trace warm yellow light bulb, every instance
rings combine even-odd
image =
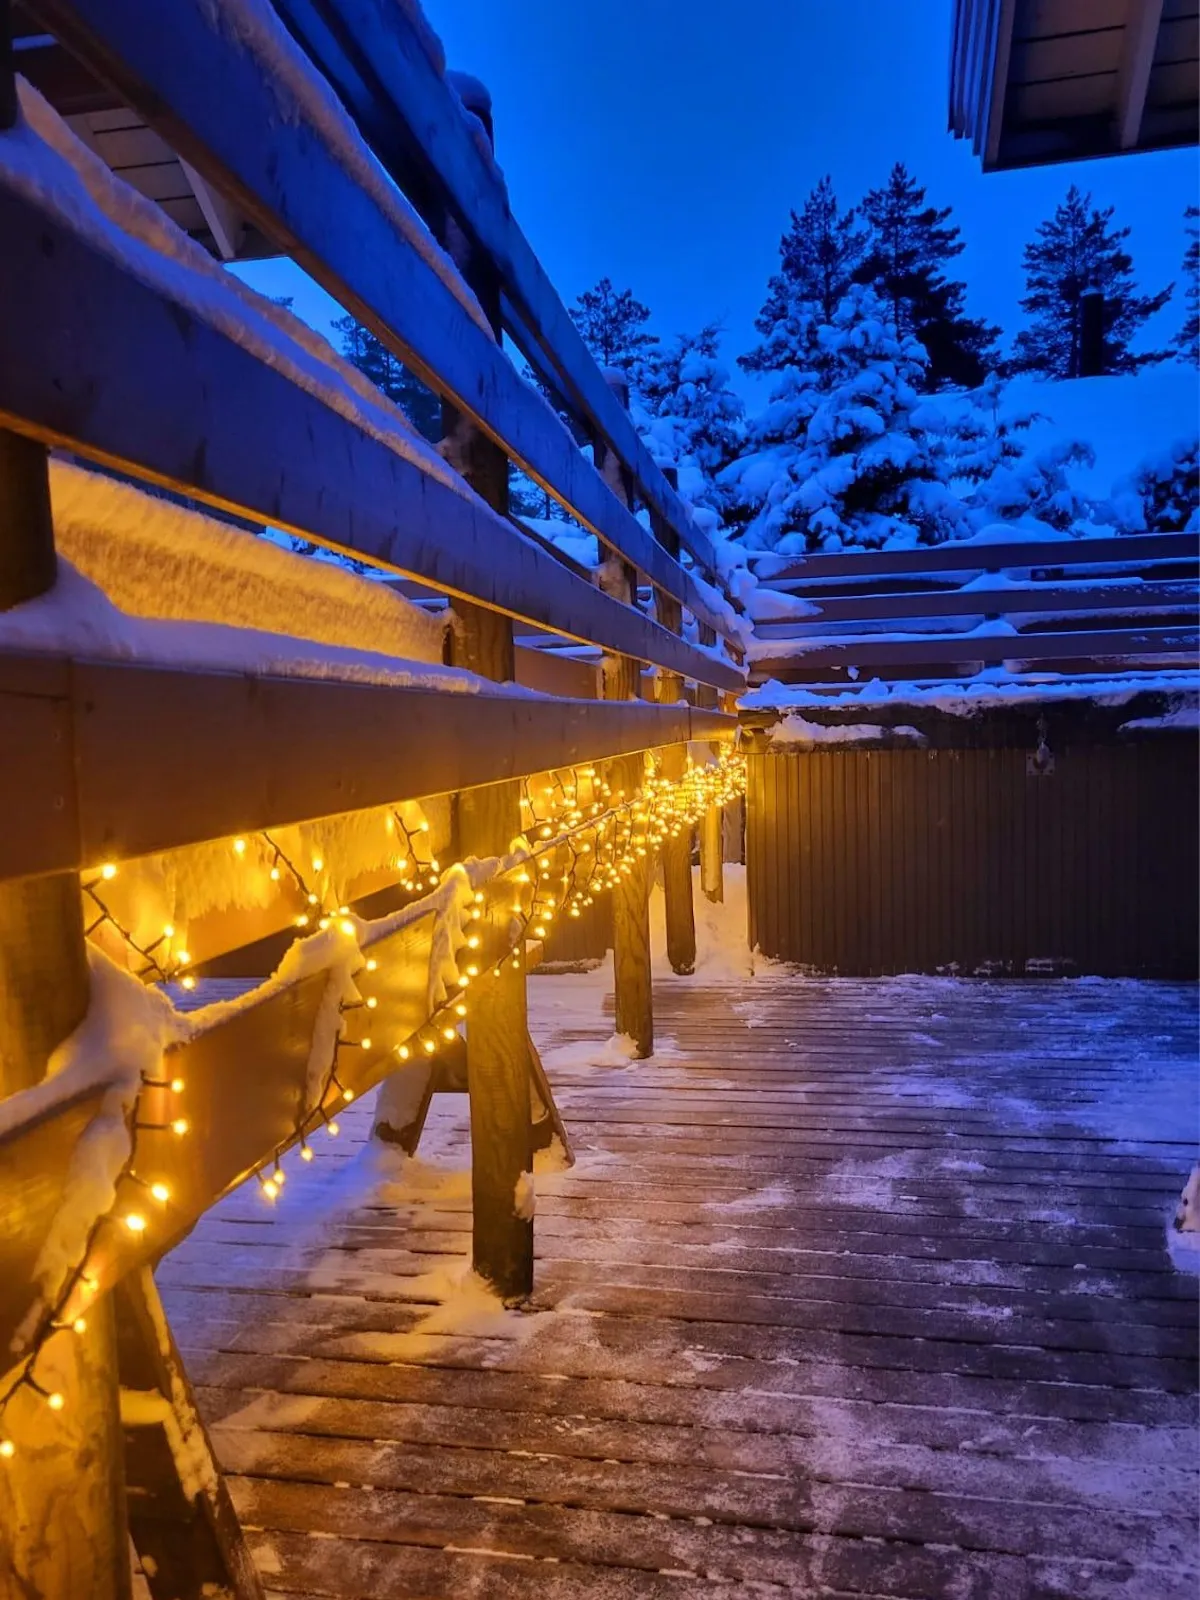
[[[177,1135],[181,1136],[186,1134],[189,1130],[189,1124],[186,1118],[177,1118],[171,1124],[171,1130]]]
[[[343,934],[348,935],[353,935],[355,931],[354,923],[348,919],[343,919],[340,924],[340,928]]]
[[[65,1404],[65,1399],[61,1392],[55,1391],[47,1395],[47,1403],[51,1410],[58,1412],[62,1410]]]
[[[171,1091],[178,1094],[184,1092],[185,1086],[185,1080],[180,1077],[175,1077],[170,1082],[169,1086]]]
[[[239,837],[234,839],[233,844],[233,849],[239,856],[244,855],[246,848],[246,839]]]
[[[0,1458],[11,1459],[15,1453],[15,1447],[12,1440],[6,1438],[0,1441]]]
[[[306,1162],[310,1162],[314,1159],[312,1149],[306,1144],[301,1146],[300,1156]]]
[[[313,857],[312,862],[312,866],[313,870],[319,873],[323,870],[324,864],[322,857]]]
[[[117,874],[117,867],[115,863],[107,862],[101,866],[101,877],[107,881],[111,881]]]
[[[82,1316],[75,1318],[72,1324],[73,1329],[77,1334],[81,1334],[85,1332],[87,1327],[86,1319]]]
[[[327,1124],[327,1130],[330,1136],[334,1137],[338,1136],[340,1129],[339,1124],[334,1120],[330,1120]]]
[[[360,1047],[365,1051],[369,1051],[372,1047],[372,1041],[369,1036],[364,1038],[360,1042]]]
[[[125,1225],[132,1233],[139,1234],[145,1231],[146,1225],[146,1218],[139,1213],[129,1213],[124,1218]]]
[[[378,1002],[376,997],[372,996],[367,998],[365,1004],[368,1009],[376,1009]]]
[[[366,966],[367,971],[372,972],[377,971],[378,963],[376,958],[371,957],[367,959]]]
[[[173,938],[176,931],[175,926],[171,923],[165,923],[163,930],[163,937],[167,939]]]
[[[456,1037],[456,1030],[452,1027],[448,1026],[442,1029],[443,1038],[448,1041],[453,1041]]]
[[[166,1203],[170,1197],[170,1192],[167,1185],[160,1182],[155,1182],[151,1187],[150,1191],[153,1198],[160,1203]]]
[[[422,1041],[422,1047],[427,1054],[432,1054],[436,1052],[436,1041],[428,1038]]]
[[[196,978],[190,974],[184,976],[180,981],[182,987],[186,990],[193,990],[196,985]]]
[[[261,1182],[262,1191],[265,1197],[270,1200],[274,1200],[278,1194],[278,1186],[272,1179],[268,1178]]]
[[[180,950],[176,952],[176,959],[179,965],[187,965],[190,961],[190,953],[186,950]]]
[[[402,1061],[408,1060],[410,1056],[410,1048],[406,1045],[401,1045],[396,1048],[396,1055]]]
[[[272,881],[279,882],[281,875],[278,867],[272,867],[270,871],[269,876]]]

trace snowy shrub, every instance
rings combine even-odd
[[[1131,478],[1114,492],[1113,503],[1119,514],[1121,531],[1132,533],[1145,532],[1156,533],[1200,530],[1200,438],[1193,436],[1177,441],[1159,456],[1145,462]]]
[[[969,532],[961,501],[948,482],[950,462],[944,418],[923,400],[920,391],[926,357],[917,339],[892,332],[886,308],[871,289],[859,286],[843,297],[833,320],[816,331],[821,363],[811,372],[786,371],[751,431],[752,451],[721,473],[719,482],[732,504],[749,510],[743,537],[747,548],[799,553],[809,550],[936,542]]]

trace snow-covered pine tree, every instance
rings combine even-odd
[[[594,287],[581,293],[569,312],[588,348],[601,366],[616,368],[629,374],[645,350],[656,342],[655,336],[644,329],[651,313],[648,308],[634,297],[630,289],[616,291],[609,277],[603,277]]]
[[[332,326],[340,336],[341,355],[356,367],[402,410],[416,429],[433,443],[441,438],[441,404],[439,398],[413,375],[372,332],[361,325],[350,314],[333,320]]]
[[[816,349],[816,328],[832,321],[838,305],[853,281],[853,274],[863,255],[864,235],[856,223],[854,209],[841,210],[830,178],[827,174],[810,192],[799,214],[792,210],[790,225],[779,243],[780,269],[769,281],[767,298],[754,323],[763,338],[760,344],[737,360],[745,371],[779,371],[789,366],[809,366]]]
[[[1187,320],[1174,341],[1174,347],[1180,359],[1193,364],[1200,364],[1200,207],[1188,206],[1185,212],[1185,228],[1188,238],[1183,260],[1184,294]]]
[[[1036,451],[1030,451],[1023,437],[1035,422],[1046,420],[1040,412],[1013,410],[1006,404],[1003,380],[994,375],[969,395],[947,402],[945,437],[949,477],[964,497],[965,514],[974,533],[1000,523],[1034,535],[1042,524],[1047,531],[1087,531],[1098,509],[1071,481],[1070,468],[1094,465],[1094,453],[1087,443],[1065,436]]]
[[[678,335],[653,346],[643,355],[634,372],[634,419],[657,461],[679,468],[681,493],[692,503],[720,511],[724,497],[716,482],[717,475],[736,458],[746,439],[743,401],[729,386],[729,376],[718,356],[719,327],[710,323],[694,335]]]
[[[1115,208],[1093,208],[1090,197],[1073,184],[1051,218],[1039,225],[1036,238],[1024,249],[1027,293],[1021,302],[1030,324],[1017,334],[1011,366],[1014,371],[1030,371],[1054,378],[1077,378],[1083,371],[1085,299],[1100,294],[1100,373],[1109,374],[1135,371],[1143,365],[1164,359],[1166,351],[1133,352],[1129,345],[1150,317],[1168,301],[1173,285],[1153,295],[1139,295],[1131,256],[1122,244],[1131,230],[1111,226]]]
[[[840,303],[832,321],[816,332],[822,361],[814,372],[786,372],[763,417],[755,420],[752,451],[721,473],[720,484],[735,506],[754,509],[742,536],[746,548],[798,553],[808,550],[938,542],[968,532],[963,504],[948,482],[951,467],[944,416],[922,393],[927,356],[915,336],[895,333],[891,309],[869,286],[854,285]]]
[[[1000,329],[965,314],[966,284],[946,277],[943,268],[965,249],[957,226],[949,223],[951,209],[927,205],[925,188],[917,184],[902,163],[895,164],[885,185],[867,192],[858,210],[866,226],[865,253],[854,274],[859,282],[871,284],[890,307],[893,330],[899,337],[914,335],[925,349],[927,359],[922,384],[928,392],[948,387],[975,388],[997,364],[996,342]]]

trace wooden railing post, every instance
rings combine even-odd
[[[692,886],[692,832],[689,827],[677,837],[665,840],[661,848],[661,858],[664,894],[667,956],[673,971],[680,975],[694,972],[696,957],[696,941]],[[656,588],[655,605],[657,618],[661,625],[677,635],[682,635],[682,606],[676,598]],[[685,745],[671,745],[662,752],[662,775],[674,781],[681,781],[687,771],[687,750]],[[664,519],[651,511],[651,529],[658,543],[677,561],[680,553],[680,536]],[[676,673],[661,672],[658,679],[660,703],[674,704],[683,698],[683,679]],[[663,472],[672,488],[677,488],[677,470],[668,468]]]
[[[649,858],[639,858],[612,893],[615,1015],[616,1031],[634,1040],[636,1058],[646,1058],[653,1053],[653,1010],[649,927]],[[610,701],[637,698],[640,686],[640,663],[624,656],[604,655],[601,694]],[[600,571],[600,587],[627,605],[637,605],[637,571],[611,553]],[[628,471],[599,437],[593,445],[597,468],[616,496],[628,508],[632,509],[632,488]],[[634,793],[644,782],[645,758],[640,754],[609,762],[607,778],[614,795]],[[625,407],[629,402],[628,383],[623,373],[609,370],[605,379]]]
[[[62,1409],[54,1410],[33,1390],[24,1391],[7,1406],[5,1422],[15,1447],[13,1459],[0,1463],[0,1595],[88,1596],[90,1600],[127,1600],[131,1588],[112,1300],[105,1298],[88,1313],[86,1331],[53,1334],[39,1355],[36,1380],[44,1389],[63,1395]],[[80,1024],[88,1007],[89,983],[78,875],[65,873],[0,883],[0,1098],[40,1082],[52,1051]],[[55,561],[46,448],[24,438],[0,429],[0,612],[47,591],[54,583]]]
[[[533,1288],[533,1219],[519,1199],[532,1169],[532,1125],[524,957],[523,949],[502,964],[499,977],[484,974],[468,995],[467,1052],[471,1132],[474,1270],[508,1301],[526,1297]],[[461,857],[506,854],[521,831],[520,784],[512,780],[465,791],[457,796],[457,851]],[[507,615],[456,599],[452,649],[453,663],[499,682],[515,681],[512,621]],[[443,453],[489,505],[507,513],[509,464],[505,452],[454,407],[443,404]],[[440,226],[441,240],[500,336],[500,278],[448,213]],[[482,85],[464,76],[455,79],[459,94],[491,135],[491,101]],[[507,912],[497,905],[483,937],[503,940],[510,924]]]
[[[705,811],[700,828],[700,868],[701,890],[711,903],[723,903],[724,811],[722,807],[710,806]],[[701,685],[697,691],[697,705],[702,708],[715,709],[718,703],[718,691],[713,687]],[[716,645],[716,633],[710,626],[700,623],[698,630],[700,644],[708,646]],[[719,747],[714,741],[711,747],[715,755]]]

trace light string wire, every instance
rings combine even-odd
[[[469,1011],[466,992],[486,968],[498,978],[506,963],[517,969],[528,938],[547,938],[551,921],[562,909],[575,918],[604,890],[615,888],[653,848],[693,825],[709,807],[726,805],[744,792],[744,758],[735,753],[700,767],[690,765],[682,780],[668,780],[651,770],[642,789],[611,804],[612,788],[594,767],[551,772],[542,793],[548,807],[541,811],[526,779],[520,785],[525,837],[535,834],[516,860],[473,892],[467,923],[483,924],[489,895],[514,878],[517,892],[508,909],[508,937],[484,961],[482,933],[469,931],[454,956],[469,955],[452,988],[418,1028],[392,1050],[398,1062],[435,1057],[442,1046],[456,1040]],[[23,1389],[37,1395],[55,1412],[63,1410],[66,1397],[37,1379],[37,1362],[50,1338],[61,1332],[85,1333],[88,1321],[76,1301],[91,1299],[101,1286],[87,1266],[104,1230],[122,1226],[138,1237],[148,1230],[147,1216],[138,1210],[117,1211],[115,1204],[89,1227],[81,1258],[40,1320],[28,1353],[17,1363],[12,1379],[0,1398],[0,1460],[12,1460],[17,1445],[3,1425],[8,1406]],[[344,1033],[347,1012],[378,1009],[378,998],[367,994],[357,1001],[340,1001],[335,1038],[319,1090],[298,1113],[292,1132],[245,1176],[255,1177],[266,1200],[276,1199],[286,1180],[281,1157],[298,1143],[302,1160],[314,1159],[308,1136],[322,1125],[331,1137],[339,1134],[336,1111],[355,1097],[338,1072],[341,1051],[373,1048],[369,1034],[352,1041]],[[171,1200],[169,1185],[136,1172],[138,1130],[169,1131],[181,1138],[190,1131],[186,1116],[169,1114],[164,1121],[144,1121],[141,1104],[148,1089],[180,1097],[187,1089],[182,1077],[150,1077],[146,1073],[126,1117],[131,1149],[113,1182],[114,1195],[131,1182],[164,1208]],[[116,864],[107,863],[81,887],[100,912],[86,932],[110,924],[144,963],[136,974],[144,983],[175,981],[194,988],[185,949],[161,962],[154,952],[175,937],[170,924],[153,944],[140,945],[101,899],[97,886],[116,877]],[[441,883],[436,856],[422,862],[415,843],[429,830],[427,821],[411,829],[393,806],[389,812],[404,835],[407,855],[399,865],[411,869],[401,886],[415,890],[423,868],[431,890]],[[278,883],[286,870],[309,906],[322,906],[322,899],[266,829],[259,834],[271,856],[270,878]],[[553,883],[553,858],[565,850],[570,862]],[[378,970],[377,958],[368,955],[351,977]],[[585,806],[580,797],[580,778],[590,784],[591,799]],[[302,911],[294,921],[298,928],[308,927],[312,913]],[[236,855],[246,854],[246,838],[231,841]],[[328,927],[332,914],[322,909],[318,926]],[[314,857],[313,870],[319,874],[325,863]]]

